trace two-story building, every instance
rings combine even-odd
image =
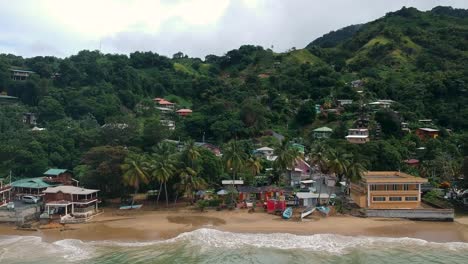
[[[262,157],[268,160],[272,161],[276,160],[277,156],[274,155],[274,149],[267,147],[263,147],[256,149],[254,152],[255,155]]]
[[[315,139],[329,139],[333,132],[333,129],[326,127],[321,127],[313,130],[313,135]]]
[[[0,178],[0,207],[5,206],[6,206],[11,199],[12,199],[11,194],[11,193],[12,188],[9,182],[2,178]]]
[[[23,81],[28,79],[34,72],[32,71],[17,69],[10,69],[11,77],[12,80],[19,81]]]
[[[350,193],[351,197],[357,205],[363,208],[374,209],[412,209],[419,208],[421,201],[421,184],[426,183],[427,179],[417,177],[404,173],[396,171],[369,171],[364,174],[361,180],[357,183],[351,183]]]
[[[48,183],[52,185],[71,185],[78,186],[78,181],[74,179],[73,178],[73,174],[70,170],[64,169],[50,169],[45,172],[44,171],[44,176],[43,180]]]
[[[43,191],[44,195],[45,210],[49,216],[58,215],[62,217],[70,214],[75,217],[87,217],[98,212],[98,191],[100,190],[86,189],[81,187],[71,186],[63,186],[50,187]]]
[[[369,134],[369,130],[367,129],[360,128],[358,129],[349,129],[348,131],[348,135],[344,138],[346,138],[348,142],[355,144],[362,144],[366,143],[370,141]]]

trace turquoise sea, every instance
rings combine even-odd
[[[406,263],[416,264],[421,263],[468,263],[468,243],[455,242],[447,243],[437,243],[411,238],[354,237],[327,234],[320,234],[308,236],[303,236],[288,234],[244,234],[225,232],[209,229],[199,229],[192,232],[184,233],[174,238],[168,240],[147,242],[128,242],[102,241],[86,242],[70,239],[57,241],[52,243],[44,242],[40,237],[26,236],[0,236],[0,264],[25,263],[45,264],[64,263],[107,263],[111,264],[128,263],[263,263],[269,264],[274,263],[370,263],[374,264],[387,263],[391,264]]]

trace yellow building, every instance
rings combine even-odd
[[[427,179],[413,176],[405,173],[394,171],[369,171],[363,175],[362,179],[358,184],[351,183],[351,197],[361,208],[378,209],[412,209],[420,207],[421,197],[421,184],[427,182]]]

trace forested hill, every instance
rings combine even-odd
[[[215,144],[221,144],[234,138],[241,139],[260,138],[269,129],[308,144],[312,142],[311,129],[324,125],[336,128],[335,138],[340,139],[358,116],[359,102],[363,104],[379,99],[395,100],[394,108],[399,118],[415,126],[418,119],[433,119],[436,127],[451,129],[456,133],[465,133],[468,128],[468,98],[467,94],[468,74],[468,11],[442,7],[438,7],[424,13],[413,8],[405,8],[374,21],[357,26],[352,26],[326,35],[302,49],[293,48],[281,54],[258,46],[245,45],[222,56],[208,55],[205,59],[191,58],[180,52],[170,58],[151,52],[135,52],[127,56],[86,50],[67,58],[44,57],[24,58],[12,55],[0,54],[0,92],[4,95],[19,97],[20,104],[0,104],[0,174],[13,168],[17,175],[30,176],[36,175],[49,166],[73,168],[80,163],[82,155],[92,147],[104,145],[121,145],[147,149],[164,138],[201,141],[202,137]],[[174,114],[163,116],[154,108],[154,97],[162,97],[177,104],[177,108],[189,108],[194,111],[191,116],[182,118]],[[355,103],[338,115],[334,113],[315,115],[315,105],[320,105],[322,109],[335,108],[338,99],[353,99]],[[39,133],[30,133],[30,127],[20,122],[25,112],[34,112],[38,118],[37,126],[47,129]],[[26,81],[11,80],[10,73],[11,68],[35,71]],[[101,128],[106,124],[127,124],[129,129],[124,135]],[[177,124],[174,131],[163,130],[158,119],[171,119]],[[350,86],[350,81],[361,79],[364,84],[361,95]],[[398,139],[401,135],[391,134]]]

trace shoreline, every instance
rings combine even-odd
[[[272,215],[262,212],[249,213],[245,210],[223,211],[211,211],[201,212],[188,209],[169,210],[161,210],[121,211],[110,208],[106,208],[104,213],[95,217],[89,222],[81,224],[69,224],[61,229],[39,229],[35,231],[17,230],[15,225],[9,224],[0,224],[0,235],[38,236],[47,242],[53,242],[65,239],[78,239],[84,241],[104,241],[141,242],[170,239],[182,233],[202,228],[210,228],[222,231],[237,233],[267,234],[274,233],[288,233],[298,235],[331,234],[350,236],[387,237],[400,238],[406,237],[426,240],[432,242],[468,242],[468,217],[463,217],[453,222],[438,222],[416,221],[401,219],[369,218],[362,218],[345,215],[324,217],[317,214],[303,221],[293,219],[284,221],[280,216]]]

